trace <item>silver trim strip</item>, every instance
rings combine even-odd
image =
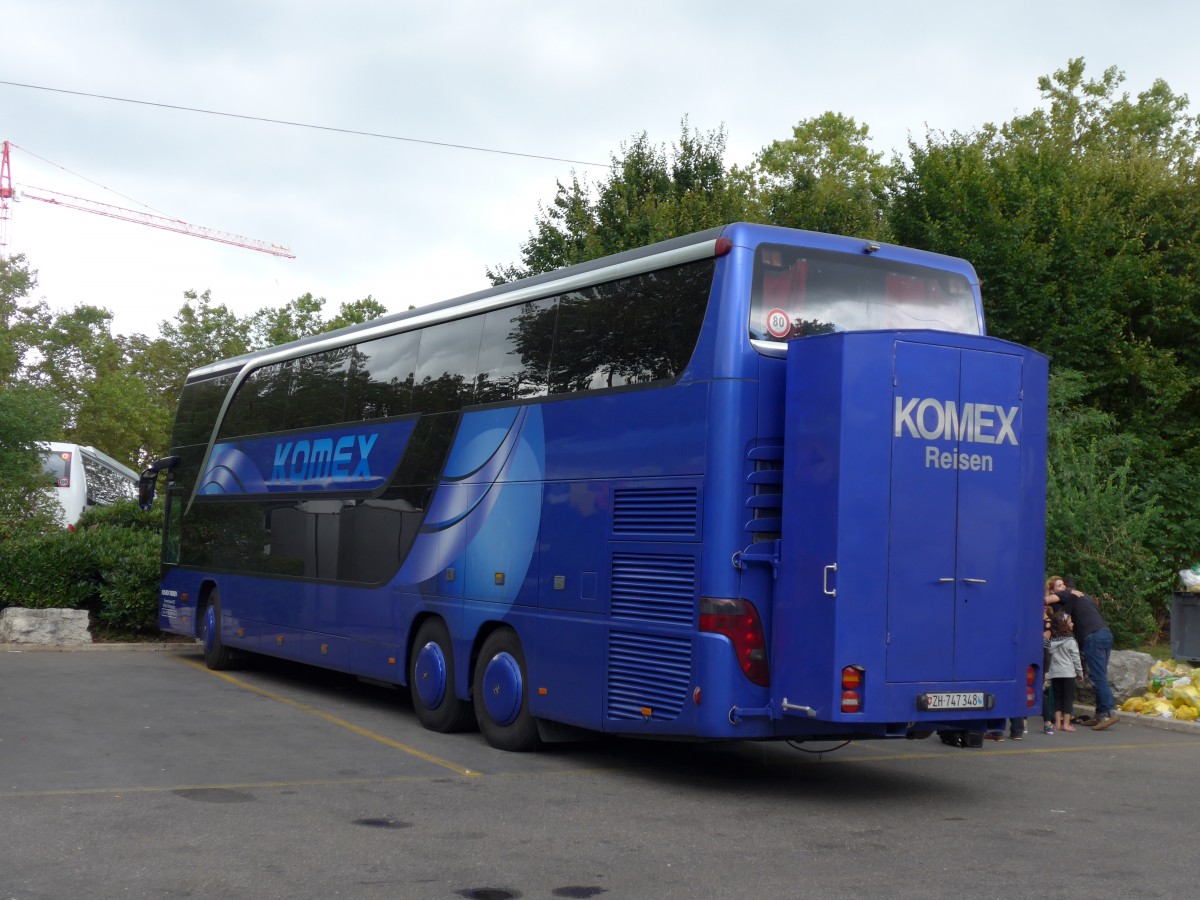
[[[786,357],[787,353],[787,344],[784,342],[768,341],[752,338],[750,341],[751,345],[755,350],[764,355],[780,357]]]

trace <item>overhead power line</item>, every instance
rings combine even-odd
[[[412,143],[470,151],[558,162],[592,167],[611,168],[611,163],[600,163],[543,155],[408,137],[351,129],[212,110],[162,103],[0,80],[0,85],[16,87],[160,108],[273,124]]]

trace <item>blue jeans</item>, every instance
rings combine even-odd
[[[1113,647],[1113,636],[1110,630],[1104,628],[1087,636],[1082,643],[1083,655],[1096,697],[1096,717],[1102,719],[1113,713],[1113,696],[1107,673],[1110,655]]]

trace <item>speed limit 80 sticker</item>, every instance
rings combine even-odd
[[[786,338],[791,333],[791,321],[786,311],[780,308],[774,308],[768,313],[766,323],[768,332],[772,337],[779,338]]]

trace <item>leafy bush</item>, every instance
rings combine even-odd
[[[55,608],[86,608],[94,592],[91,582],[92,566],[86,554],[80,551],[81,537],[61,528],[47,533],[36,531],[18,534],[0,544],[0,607],[14,606],[34,609]]]
[[[161,510],[144,513],[131,501],[91,510],[81,517],[75,532],[60,530],[50,533],[24,533],[0,544],[0,607],[88,609],[113,636],[129,636],[157,629],[157,603],[160,566],[160,535]]]

